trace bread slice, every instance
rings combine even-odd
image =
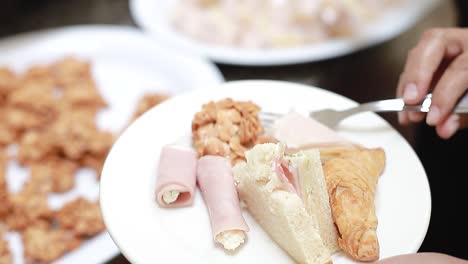
[[[301,196],[306,208],[314,223],[318,228],[321,237],[325,246],[332,254],[339,249],[337,238],[337,231],[333,222],[326,182],[321,163],[320,153],[318,149],[310,149],[312,150],[301,151],[290,156],[285,157],[290,163],[290,167],[297,170]]]
[[[329,249],[325,246],[320,234],[316,220],[309,213],[302,199],[296,192],[292,192],[286,187],[283,179],[279,177],[275,170],[275,165],[278,160],[282,159],[284,154],[284,145],[267,143],[256,146],[245,153],[247,162],[243,162],[236,165],[233,170],[240,198],[245,204],[250,212],[256,220],[277,244],[299,263],[312,264],[321,264],[331,262],[331,254]],[[306,160],[311,155],[303,155]]]

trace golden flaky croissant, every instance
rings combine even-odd
[[[375,211],[374,199],[375,191],[378,179],[385,165],[385,152],[379,148],[374,149],[360,149],[344,151],[339,155],[326,161],[323,168],[326,178],[333,218],[338,229],[339,235],[338,242],[340,247],[353,258],[360,261],[373,261],[379,259],[379,245],[376,232],[377,222]]]

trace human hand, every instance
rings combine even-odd
[[[406,103],[411,104],[415,104],[421,102],[427,93],[431,90],[433,95],[430,110],[428,114],[412,112],[406,113],[403,112],[399,113],[399,122],[402,124],[407,124],[411,122],[419,122],[425,119],[428,125],[435,126],[439,136],[445,139],[449,138],[460,128],[468,127],[468,117],[452,114],[452,110],[460,98],[466,93],[468,86],[468,29],[456,28],[435,28],[425,32],[416,47],[409,52],[404,71],[401,75],[397,90],[397,97],[403,97]]]
[[[456,258],[445,254],[435,253],[419,253],[415,254],[409,254],[397,256],[385,259],[375,262],[375,264],[438,264],[442,263],[447,264],[468,264],[468,261]]]

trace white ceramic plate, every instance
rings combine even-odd
[[[397,6],[388,10],[383,17],[371,25],[364,26],[357,35],[347,38],[331,40],[315,45],[304,45],[303,47],[267,50],[251,50],[214,45],[200,42],[175,31],[169,21],[174,5],[183,0],[130,0],[130,8],[133,18],[140,27],[152,34],[156,41],[178,49],[205,55],[217,62],[230,64],[245,65],[273,65],[290,64],[315,61],[341,56],[388,40],[398,35],[409,28],[425,14],[440,2],[439,0],[401,0]]]
[[[333,93],[317,88],[284,82],[262,81],[242,81],[225,84],[212,90],[201,90],[177,97],[150,110],[125,131],[113,147],[105,163],[101,183],[101,206],[105,222],[111,235],[124,254],[131,262],[139,263],[293,263],[293,261],[273,242],[247,212],[243,213],[251,230],[248,234],[248,241],[236,254],[227,254],[213,243],[208,214],[200,194],[197,193],[193,206],[187,208],[171,209],[161,209],[156,205],[154,190],[160,148],[181,138],[190,139],[191,121],[195,112],[201,110],[201,105],[209,101],[229,97],[239,100],[251,100],[260,105],[265,111],[288,112],[292,107],[301,110],[322,108],[328,106],[344,108],[356,105],[353,101]],[[417,156],[405,140],[387,123],[377,115],[368,113],[354,116],[343,122],[337,129],[340,134],[368,147],[382,146],[387,154],[387,166],[379,181],[376,194],[376,210],[379,221],[378,232],[381,248],[381,258],[405,253],[416,252],[424,239],[429,223],[431,207],[430,191],[425,172]],[[353,263],[349,258],[341,254],[334,254],[334,263]]]
[[[10,67],[20,72],[32,64],[51,62],[66,55],[75,55],[81,58],[90,60],[93,64],[93,74],[104,97],[109,102],[110,107],[99,115],[98,122],[100,126],[117,132],[122,129],[131,116],[138,98],[146,92],[157,91],[179,94],[193,89],[216,85],[222,82],[223,78],[213,65],[197,58],[185,57],[157,47],[141,33],[135,29],[124,27],[92,26],[85,26],[35,32],[0,40],[0,66]],[[56,263],[102,263],[120,252],[106,232],[86,242],[81,247],[62,258]],[[51,195],[48,202],[52,208],[59,208],[66,202],[80,196],[84,196],[90,199],[98,199],[99,185],[91,171],[83,170],[78,173],[76,180],[76,188],[63,195]],[[28,176],[28,172],[12,161],[8,169],[7,177],[11,191],[19,191],[24,181]],[[14,253],[15,264],[23,264],[21,240],[17,233],[7,233],[7,237]]]

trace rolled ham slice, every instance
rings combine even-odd
[[[226,158],[218,156],[212,156],[208,155],[199,159],[197,169],[197,180],[203,197],[208,210],[211,223],[212,231],[215,242],[222,244],[225,249],[234,250],[245,241],[246,233],[249,229],[242,215],[237,192],[232,173],[232,169],[230,163]]]
[[[193,201],[196,184],[197,155],[194,150],[173,145],[169,145],[162,148],[160,156],[158,171],[158,175],[156,183],[156,200],[160,207],[181,207],[191,205]]]

